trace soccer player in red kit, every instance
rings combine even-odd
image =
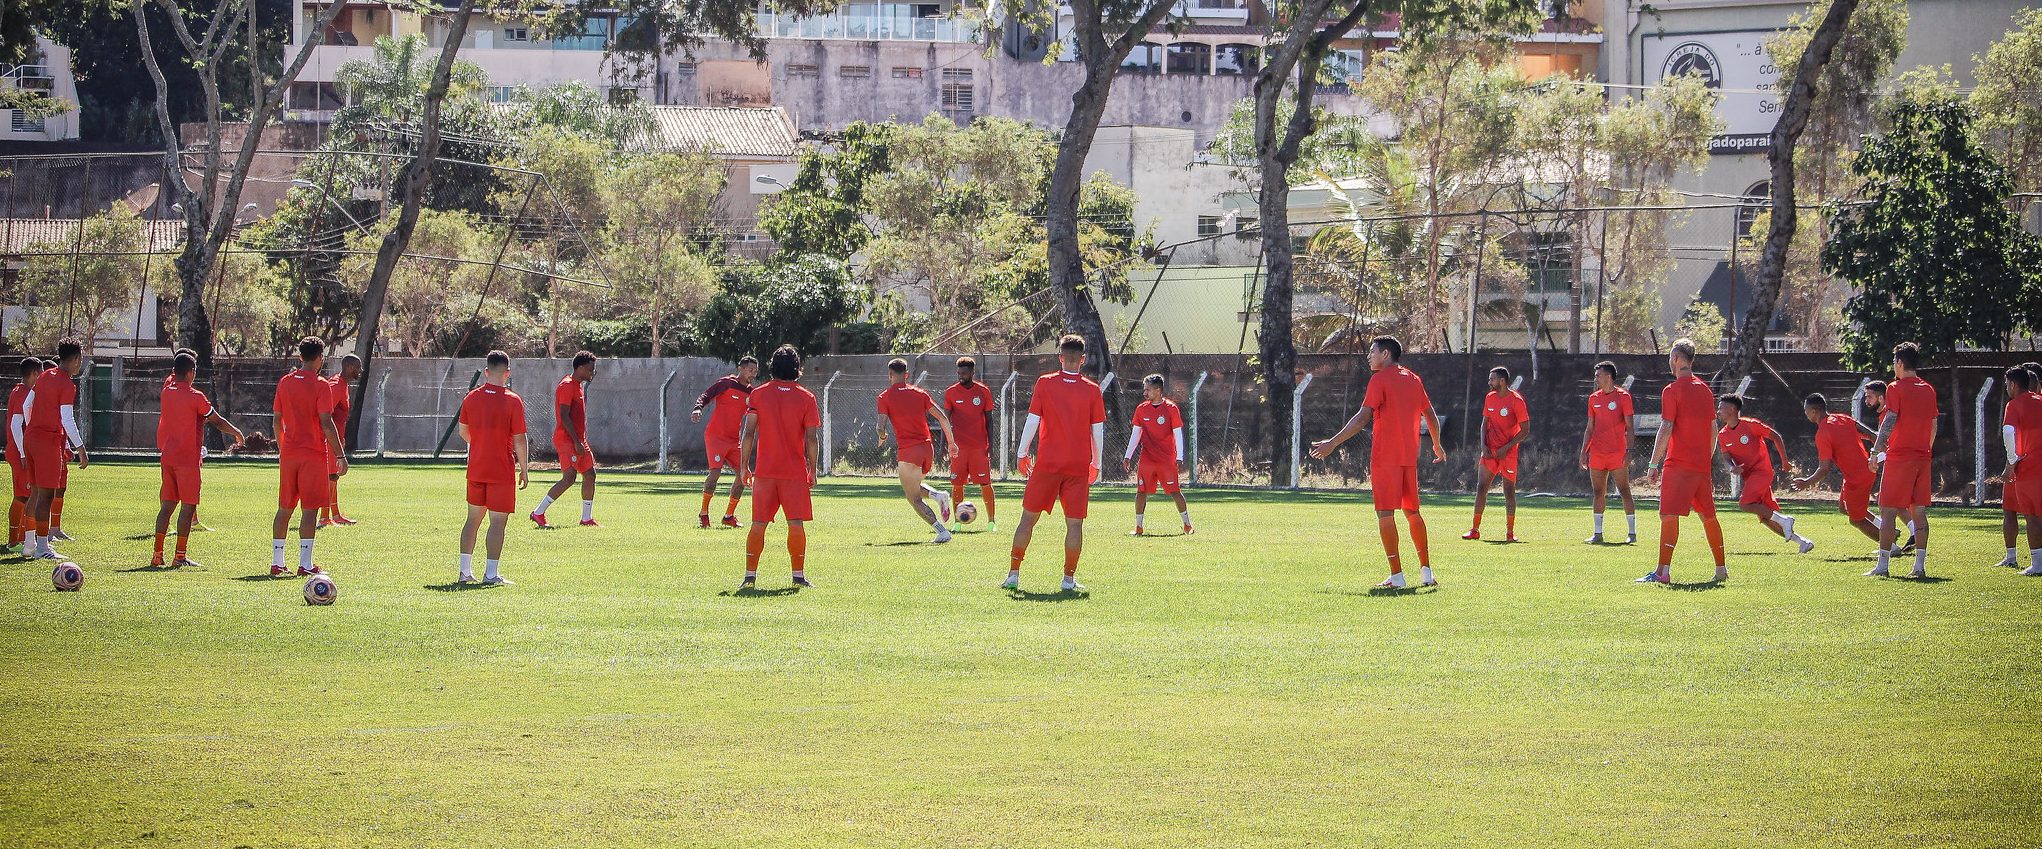
[[[66,487],[57,488],[51,499],[49,509],[49,528],[42,536],[46,542],[69,541],[73,539],[62,528],[62,518],[68,481],[68,472],[65,477]],[[60,368],[58,360],[50,358],[42,358],[41,366],[44,371]],[[66,464],[76,459],[76,453],[67,445],[62,452]],[[74,375],[73,392],[75,398],[76,387]]]
[[[1628,453],[1631,440],[1634,404],[1631,394],[1616,382],[1617,371],[1614,362],[1604,361],[1596,364],[1594,377],[1597,390],[1588,396],[1588,421],[1585,427],[1579,461],[1581,468],[1589,471],[1593,496],[1593,535],[1584,543],[1601,544],[1604,540],[1604,513],[1610,484],[1616,484],[1621,498],[1628,529],[1627,544],[1637,542],[1637,528],[1635,508],[1628,471]]]
[[[347,455],[332,450],[343,443],[334,419],[330,384],[320,376],[325,348],[323,341],[308,336],[299,343],[301,366],[279,380],[273,402],[273,414],[280,455],[279,506],[273,521],[271,576],[286,575],[285,550],[293,510],[300,511],[297,575],[304,576],[323,572],[313,561],[319,507],[327,506],[332,490],[329,468],[342,477],[348,470]]]
[[[949,419],[926,392],[909,381],[907,360],[895,358],[888,363],[891,385],[877,396],[877,409],[884,425],[891,428],[897,448],[897,472],[904,496],[915,511],[935,532],[934,543],[947,543],[953,538],[946,526],[951,514],[951,496],[927,484],[924,478],[933,469],[935,454],[928,422],[932,418],[941,426],[950,457],[954,459],[958,446]],[[931,508],[925,501],[925,496],[936,501],[937,508]]]
[[[556,384],[554,392],[555,427],[552,434],[553,444],[563,477],[550,487],[528,518],[541,528],[551,527],[546,520],[547,509],[574,485],[579,477],[582,501],[581,526],[594,527],[593,506],[596,484],[596,462],[589,444],[586,426],[587,416],[586,386],[596,376],[597,356],[586,350],[575,353],[571,362],[571,372]]]
[[[2042,392],[2042,366],[2028,363],[2006,370],[2005,377],[2010,397],[2004,413],[2002,430],[2007,462],[2003,499],[2008,515],[2026,518],[2029,547],[2028,565],[2021,575],[2042,576]],[[2009,533],[2007,558],[2000,566],[2018,566],[2013,536]]]
[[[1670,584],[1670,567],[1679,537],[1681,517],[1698,513],[1716,565],[1715,581],[1728,580],[1721,526],[1716,516],[1712,477],[1713,454],[1715,449],[1716,399],[1707,384],[1694,375],[1695,343],[1685,337],[1675,342],[1669,354],[1669,365],[1675,379],[1661,392],[1662,419],[1648,471],[1650,483],[1660,486],[1660,546],[1656,570],[1636,580],[1641,583]]]
[[[690,421],[699,424],[703,418],[703,410],[713,404],[714,408],[705,432],[705,449],[708,471],[703,490],[699,520],[701,528],[710,528],[710,505],[715,495],[721,469],[730,467],[734,476],[722,522],[722,526],[735,528],[740,526],[735,514],[747,483],[744,473],[734,465],[739,447],[743,422],[748,410],[746,397],[752,388],[759,366],[756,357],[744,356],[739,360],[734,373],[718,379],[699,396],[692,409]]]
[[[1939,411],[1935,389],[1917,374],[1922,354],[1914,342],[1902,342],[1893,349],[1894,379],[1887,384],[1885,411],[1873,450],[1875,463],[1884,466],[1878,501],[1882,515],[1882,539],[1877,565],[1867,576],[1888,577],[1898,521],[1903,514],[1908,517],[1915,539],[1913,578],[1924,578],[1929,534],[1926,510],[1932,498],[1931,461]]]
[[[6,407],[7,431],[6,458],[12,472],[13,496],[10,512],[10,531],[8,546],[27,556],[33,553],[23,543],[26,534],[31,527],[28,509],[32,490],[31,479],[23,452],[25,433],[25,400],[43,367],[40,358],[28,357],[19,362],[20,381],[10,391]]]
[[[1010,558],[1010,571],[1000,587],[1011,590],[1019,589],[1020,571],[1037,522],[1051,506],[1060,506],[1066,522],[1062,592],[1086,592],[1075,578],[1083,543],[1083,523],[1088,513],[1090,486],[1098,480],[1103,455],[1105,411],[1100,386],[1081,374],[1086,348],[1083,337],[1068,333],[1059,341],[1059,371],[1038,377],[1031,396],[1029,413],[1017,450],[1021,470],[1027,479],[1023,499],[1023,515],[1016,528]]]
[[[955,453],[950,464],[952,501],[963,503],[965,485],[972,482],[978,485],[987,522],[987,532],[994,533],[998,531],[994,503],[994,491],[991,480],[990,436],[994,414],[998,408],[994,393],[987,385],[976,380],[976,363],[973,357],[963,356],[956,359],[958,381],[943,392],[943,410],[950,421],[957,440]]]
[[[1781,511],[1774,489],[1776,469],[1767,450],[1768,443],[1778,451],[1781,465],[1791,473],[1791,466],[1784,442],[1775,430],[1760,420],[1743,416],[1745,398],[1735,394],[1726,394],[1719,398],[1716,409],[1718,447],[1740,479],[1738,508],[1757,516],[1766,527],[1806,554],[1816,546],[1814,542],[1794,532],[1795,520]]]
[[[336,457],[347,454],[345,438],[351,413],[351,393],[353,384],[362,374],[362,361],[357,355],[350,354],[343,356],[341,370],[329,380],[332,388],[333,404],[332,412],[337,430],[342,436],[343,442],[336,446],[333,453]],[[353,525],[357,522],[347,517],[341,512],[338,495],[339,477],[336,463],[329,463],[329,476],[332,482],[332,491],[329,505],[321,510],[320,526],[337,525]]]
[[[795,346],[783,344],[769,356],[769,381],[749,392],[736,470],[754,479],[750,530],[745,543],[745,573],[739,591],[754,589],[767,528],[782,513],[788,522],[787,548],[791,563],[793,584],[798,587],[814,587],[805,574],[805,522],[813,519],[811,491],[820,468],[820,415],[815,395],[798,383],[801,373],[801,357]]]
[[[1792,481],[1791,487],[1797,491],[1815,486],[1834,468],[1841,474],[1839,508],[1855,528],[1875,542],[1879,540],[1879,525],[1870,518],[1869,507],[1876,479],[1863,438],[1871,433],[1851,415],[1828,412],[1826,397],[1819,392],[1804,397],[1804,412],[1809,421],[1817,426],[1815,439],[1819,462],[1817,468],[1806,477]]]
[[[218,413],[204,394],[192,385],[197,365],[195,356],[187,353],[175,356],[171,380],[161,389],[156,439],[161,465],[160,508],[156,522],[151,566],[165,566],[164,546],[173,511],[177,512],[178,540],[170,568],[196,565],[187,558],[188,545],[200,498],[203,433],[203,426],[210,425],[233,438],[236,447],[245,443],[241,431]]]
[[[1403,347],[1395,337],[1383,336],[1372,340],[1368,356],[1373,374],[1366,389],[1363,405],[1332,438],[1314,443],[1310,455],[1323,460],[1373,422],[1375,435],[1369,458],[1369,479],[1383,547],[1390,567],[1390,576],[1376,586],[1380,589],[1404,589],[1407,585],[1401,562],[1395,520],[1397,510],[1404,512],[1421,567],[1421,586],[1438,586],[1430,564],[1427,531],[1420,510],[1417,470],[1421,423],[1429,434],[1434,464],[1444,463],[1446,455],[1441,446],[1439,421],[1420,377],[1399,364]]]
[[[472,559],[482,521],[488,518],[484,584],[499,586],[512,583],[499,572],[508,516],[516,509],[517,493],[529,484],[529,441],[523,400],[508,388],[510,357],[499,350],[487,353],[484,383],[463,398],[458,419],[459,434],[468,445],[466,468],[466,499],[469,511],[460,538],[458,582],[473,582]]]
[[[1185,535],[1194,533],[1178,474],[1185,457],[1184,425],[1178,406],[1165,396],[1166,381],[1161,374],[1150,374],[1143,381],[1145,400],[1135,408],[1128,445],[1124,457],[1124,468],[1136,474],[1138,486],[1135,507],[1135,527],[1131,535],[1145,535],[1144,514],[1147,500],[1159,487],[1175,501]],[[1138,451],[1141,459],[1135,460]]]
[[[33,486],[28,510],[34,526],[23,535],[26,556],[48,559],[62,558],[50,545],[56,507],[68,482],[68,460],[74,451],[82,470],[89,462],[76,419],[77,392],[74,377],[84,365],[81,345],[67,338],[58,344],[57,364],[40,373],[23,401],[25,426],[22,452]]]
[[[1462,537],[1466,540],[1479,540],[1481,522],[1489,490],[1498,477],[1502,479],[1506,505],[1506,542],[1515,542],[1514,530],[1519,453],[1520,445],[1529,438],[1528,407],[1523,396],[1510,387],[1511,375],[1506,367],[1499,366],[1491,369],[1488,377],[1489,393],[1485,396],[1483,426],[1484,450],[1479,463],[1480,482],[1476,495],[1471,530]]]

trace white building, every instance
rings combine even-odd
[[[22,110],[0,109],[0,141],[54,141],[73,140],[79,137],[80,116],[77,107],[79,102],[71,62],[71,50],[43,38],[36,37],[37,57],[20,65],[0,65],[0,87],[38,92],[70,104],[73,108],[61,114],[37,118]]]

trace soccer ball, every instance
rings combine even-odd
[[[958,506],[956,512],[956,516],[959,523],[964,524],[970,524],[976,517],[976,507],[970,501],[965,501]]]
[[[321,606],[332,604],[337,595],[337,588],[329,576],[322,574],[317,574],[308,578],[304,585],[303,594],[307,604]]]
[[[81,588],[84,578],[84,574],[81,568],[74,562],[62,562],[52,570],[51,578],[54,588],[59,591],[76,591]]]

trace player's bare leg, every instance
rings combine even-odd
[[[1187,535],[1194,533],[1188,512],[1188,503],[1180,488],[1178,492],[1171,494],[1179,513],[1182,524],[1183,533]]]
[[[950,542],[951,535],[944,524],[944,517],[939,516],[936,509],[925,501],[928,494],[942,495],[926,485],[921,467],[917,464],[902,462],[896,464],[900,482],[905,497],[920,518],[932,527],[936,535],[933,542],[938,543]]]
[[[723,467],[719,465],[712,465],[706,476],[703,489],[699,516],[700,528],[710,528],[710,506],[716,494],[721,472]]]
[[[792,582],[796,587],[810,588],[814,586],[805,575],[805,553],[806,549],[805,526],[803,521],[789,519],[788,526],[787,549],[790,557],[792,578]]]
[[[1019,584],[1020,570],[1032,538],[1033,529],[1042,515],[1040,512],[1024,510],[1023,516],[1017,524],[1013,539],[1010,557],[1010,571],[1000,587],[1006,589],[1017,589]]]
[[[1793,531],[1795,520],[1782,512],[1774,510],[1767,506],[1758,504],[1740,504],[1738,509],[1759,518],[1761,524],[1773,533],[1781,536],[1786,541],[1800,548],[1801,553],[1806,553],[1814,548],[1814,543]]]
[[[317,508],[302,508],[299,515],[299,563],[296,574],[302,576],[322,573],[323,569],[313,562],[313,553],[318,524],[317,516],[318,512]]]
[[[726,509],[720,523],[725,527],[732,528],[740,528],[740,523],[736,517],[736,512],[746,490],[746,476],[733,470],[733,477],[726,504]],[[593,499],[591,487],[589,499]],[[592,483],[584,485],[592,487]]]
[[[1421,570],[1421,587],[1436,587],[1438,583],[1434,576],[1429,556],[1429,539],[1427,527],[1421,513],[1415,509],[1406,509],[1404,515]]]
[[[593,516],[596,482],[596,471],[592,468],[581,475],[580,487],[582,499],[582,512],[580,525],[591,527],[598,526]],[[735,508],[736,499],[733,497],[730,511],[726,512],[725,525],[735,526],[735,519],[731,514]],[[742,485],[742,475],[733,481],[733,491],[736,492]]]
[[[527,517],[539,527],[544,528],[551,527],[546,518],[547,510],[578,481],[578,473],[570,464],[562,463],[562,478],[550,487],[537,506]],[[592,484],[584,484],[584,490],[592,490]],[[585,500],[592,499],[592,493]]]
[[[1627,523],[1628,533],[1627,544],[1635,544],[1638,538],[1636,509],[1629,476],[1626,470],[1604,472],[1608,476],[1614,479],[1618,488]]]
[[[1515,514],[1517,503],[1517,493],[1515,480],[1506,476],[1503,479],[1503,488],[1506,505],[1506,542],[1515,542]]]
[[[1720,582],[1728,580],[1724,535],[1717,514],[1712,510],[1700,515],[1707,541],[1710,546],[1716,569],[1714,580]]]
[[[1877,556],[1877,565],[1865,574],[1873,577],[1885,577],[1890,574],[1889,568],[1897,533],[1897,527],[1901,510],[1897,508],[1882,507],[1880,508],[1879,537],[1879,546]]]
[[[50,533],[50,503],[53,497],[53,490],[41,487],[32,487],[28,510],[29,523],[24,546],[27,556],[45,559],[56,559],[59,555],[51,548]]]
[[[1876,544],[1880,541],[1881,530],[1879,524],[1868,516],[1850,520],[1851,525]]]
[[[2002,527],[2002,533],[2006,552],[2003,560],[1994,566],[2001,567],[2019,567],[2019,563],[2017,547],[2019,543],[2020,525],[2020,518],[2013,510],[2003,510]]]
[[[472,559],[482,524],[488,514],[486,507],[478,505],[469,505],[467,515],[460,536],[458,581],[462,583],[474,582],[475,578],[472,569]]]
[[[62,529],[62,515],[65,495],[68,487],[54,489],[49,504],[48,509],[49,529],[46,536],[50,539],[57,541],[73,541],[71,537]]]
[[[1607,500],[1607,490],[1611,474],[1608,470],[1589,469],[1591,485],[1593,529],[1592,536],[1584,540],[1584,544],[1601,544],[1603,540],[1603,523]]]
[[[171,518],[178,505],[174,500],[162,500],[160,504],[159,512],[156,521],[154,535],[154,551],[149,565],[159,567],[166,565],[164,554],[165,541],[169,531]]]
[[[1480,483],[1476,492],[1471,529],[1461,537],[1465,540],[1480,540],[1480,528],[1489,490],[1498,476],[1497,474],[1484,467],[1480,473]]]
[[[497,586],[508,585],[513,583],[502,576],[499,570],[509,513],[490,511],[488,515],[489,525],[485,542],[486,550],[485,572],[483,578],[483,584]]]
[[[331,514],[333,523],[340,525],[353,525],[358,523],[346,515],[342,512],[339,496],[339,477],[335,476],[331,494]]]
[[[1917,505],[1909,508],[1911,523],[1914,533],[1914,548],[1915,562],[1910,574],[1911,578],[1923,578],[1927,576],[1925,568],[1929,543],[1929,527],[1927,519],[1927,510],[1925,506]]]
[[[1670,583],[1670,568],[1680,535],[1680,517],[1663,513],[1660,517],[1660,544],[1657,564],[1654,571],[1636,580],[1640,583]]]
[[[1083,540],[1083,520],[1066,517],[1065,558],[1063,577],[1060,589],[1066,592],[1085,592],[1086,588],[1075,580],[1075,575],[1082,552]]]
[[[756,584],[757,567],[764,548],[765,537],[769,522],[755,520],[750,524],[745,545],[745,573],[739,591],[755,588]],[[706,528],[707,514],[703,513]]]

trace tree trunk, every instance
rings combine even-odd
[[[450,85],[452,68],[474,10],[475,0],[463,0],[454,17],[425,97],[421,125],[421,137],[416,154],[396,179],[401,198],[397,222],[381,242],[372,273],[366,285],[357,332],[356,354],[361,360],[362,376],[353,389],[356,395],[346,432],[353,435],[359,428],[379,329],[390,280],[411,239],[419,215],[423,192],[440,147],[440,110]]]
[[[1723,372],[1723,385],[1732,385],[1749,375],[1764,345],[1766,328],[1771,324],[1781,291],[1787,257],[1798,224],[1794,184],[1794,149],[1808,122],[1810,107],[1821,71],[1843,35],[1859,0],[1834,0],[1797,63],[1792,84],[1783,103],[1781,116],[1771,134],[1771,219],[1752,289],[1753,300]]]
[[[1103,57],[1086,59],[1085,83],[1072,96],[1072,112],[1059,140],[1055,163],[1050,180],[1046,227],[1049,250],[1050,279],[1065,320],[1066,331],[1086,338],[1088,368],[1101,378],[1111,367],[1112,355],[1100,312],[1092,296],[1080,250],[1078,212],[1084,165],[1107,103],[1110,84],[1120,59]]]

